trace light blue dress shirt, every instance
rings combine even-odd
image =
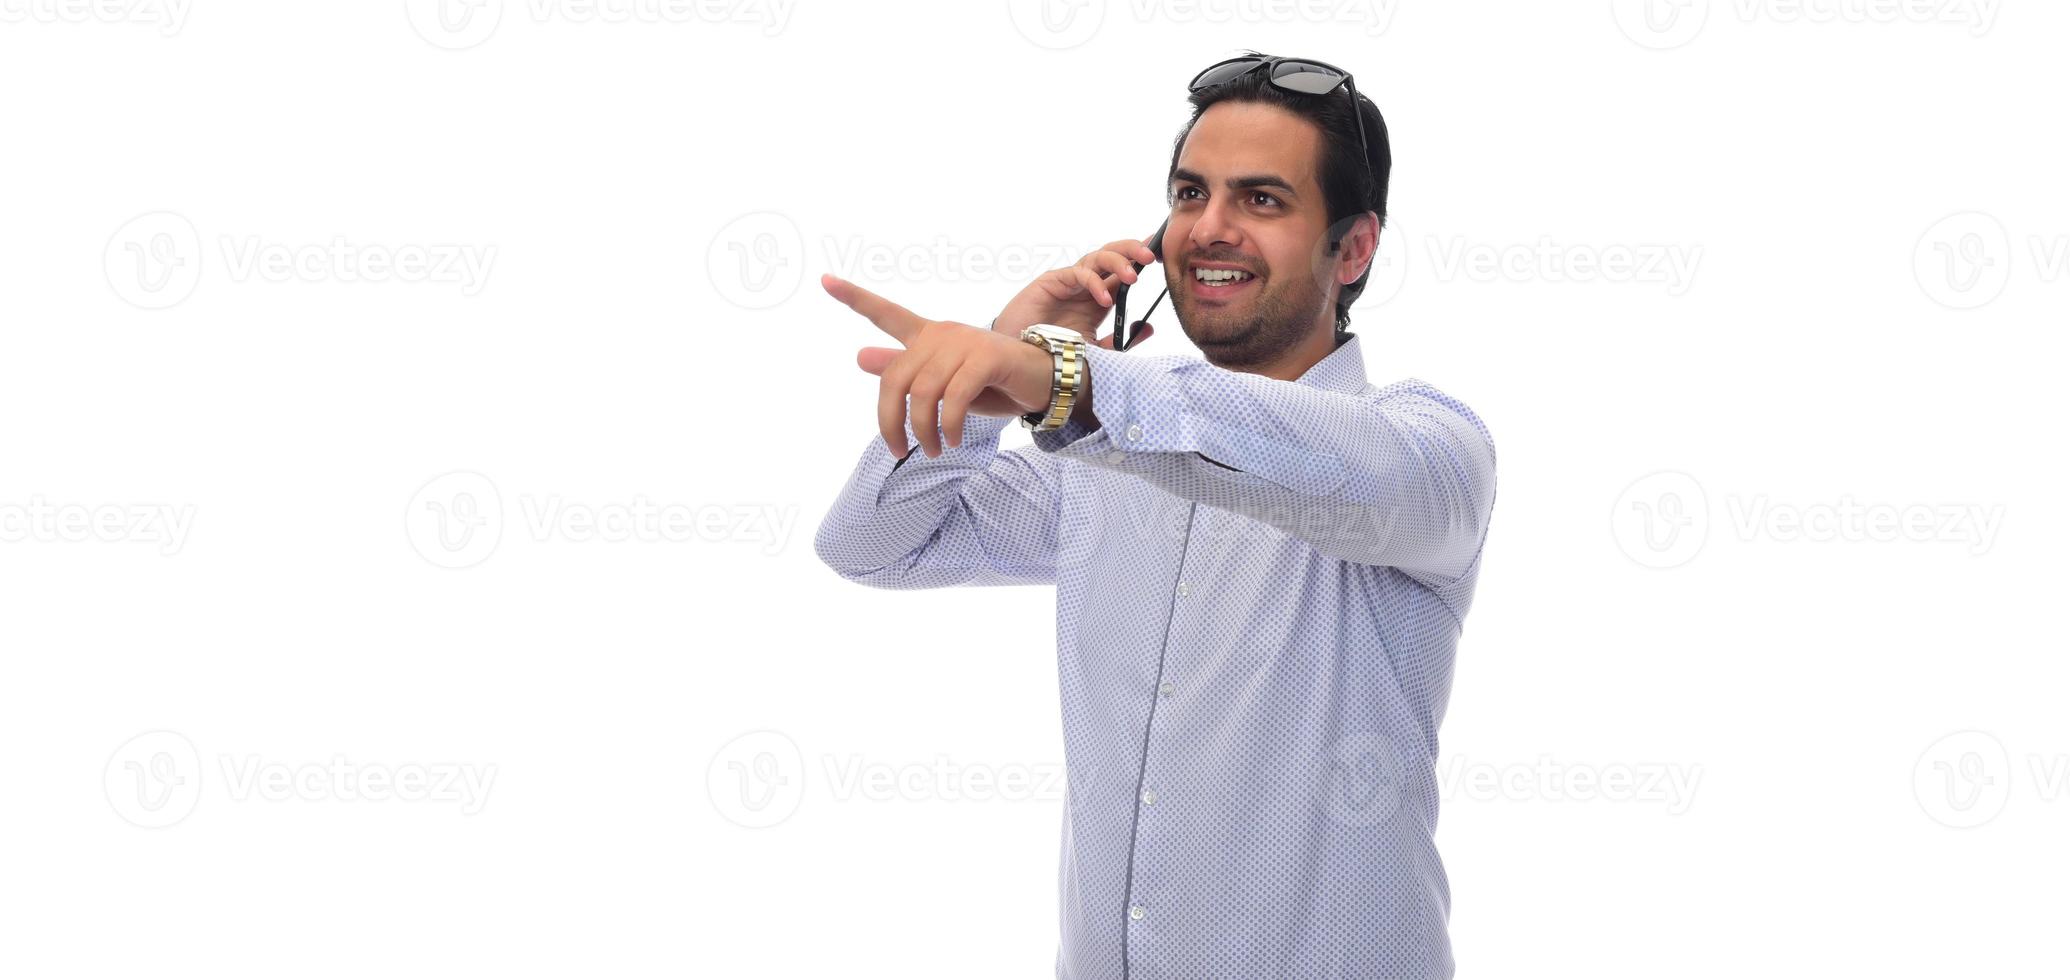
[[[1087,350],[1096,430],[1075,421],[1010,452],[997,446],[1008,419],[968,416],[962,445],[931,459],[916,450],[898,459],[875,437],[815,536],[816,554],[845,579],[881,588],[1054,583],[1059,677],[1068,790],[1060,846],[1060,936],[1055,975],[1072,980],[1226,980],[1451,977],[1449,885],[1434,843],[1438,807],[1435,764],[1457,641],[1472,598],[1495,495],[1495,451],[1486,427],[1467,406],[1419,380],[1370,385],[1355,335],[1293,382],[1219,369],[1195,357]]]

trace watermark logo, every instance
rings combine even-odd
[[[173,556],[181,550],[194,521],[195,505],[143,504],[105,504],[51,503],[38,494],[24,503],[0,501],[0,543],[139,543],[156,545],[162,556]]]
[[[497,247],[450,243],[385,243],[356,241],[339,234],[322,243],[269,241],[259,236],[223,234],[216,237],[222,276],[234,283],[405,283],[455,286],[463,296],[474,297],[485,287],[497,256]],[[201,279],[206,255],[202,237],[188,217],[172,212],[152,212],[133,218],[116,230],[104,247],[103,264],[107,282],[116,296],[139,308],[155,310],[176,306],[194,293]]]
[[[1990,33],[1996,22],[2003,0],[1612,0],[1612,16],[1621,31],[1634,43],[1657,51],[1683,46],[1705,30],[1714,6],[1738,24],[1879,26],[1894,25],[1929,25],[1961,30],[1974,38]]]
[[[835,803],[859,802],[880,804],[1030,802],[1062,800],[1067,794],[1065,769],[1061,764],[964,762],[940,753],[929,761],[888,762],[850,753],[818,755],[818,788],[811,793]],[[715,810],[728,821],[751,830],[774,827],[790,819],[802,806],[816,773],[796,741],[781,731],[761,730],[739,735],[718,748],[706,768],[706,791]]]
[[[802,753],[795,741],[782,732],[763,730],[740,735],[719,748],[708,765],[706,777],[707,794],[720,815],[741,827],[758,828],[772,827],[789,819],[802,804],[805,787],[805,765]]]
[[[1659,805],[1668,816],[1680,816],[1692,808],[1704,771],[1702,765],[1679,763],[1574,763],[1558,761],[1543,754],[1533,763],[1503,763],[1473,762],[1457,756],[1449,758],[1437,772],[1440,798],[1446,801],[1502,802],[1603,803]]]
[[[104,786],[108,802],[117,815],[135,826],[150,829],[168,827],[183,821],[194,809],[202,793],[202,768],[199,754],[192,742],[177,732],[157,731],[137,735],[115,750],[104,768]]]
[[[184,216],[170,212],[155,212],[137,216],[124,224],[109,239],[104,250],[104,270],[111,289],[123,300],[142,309],[164,309],[178,304],[191,295],[201,276],[201,246],[198,232]]]
[[[863,284],[943,282],[964,283],[999,281],[1024,285],[1052,270],[1066,268],[1102,246],[1064,243],[960,242],[940,234],[925,242],[885,242],[854,234],[808,237],[787,214],[767,210],[747,213],[733,219],[715,233],[706,250],[706,272],[717,294],[743,309],[762,310],[780,305],[795,296],[807,268],[823,269],[845,279]]]
[[[458,51],[473,47],[489,39],[495,32],[502,19],[502,0],[404,0],[406,15],[411,26],[422,39],[439,48]]]
[[[272,283],[357,282],[393,282],[456,285],[462,296],[472,297],[482,292],[496,258],[497,247],[445,243],[390,246],[377,243],[358,243],[339,235],[324,243],[287,243],[266,241],[255,235],[221,237],[221,252],[228,277],[235,282],[263,281]]]
[[[461,569],[479,565],[495,553],[504,537],[508,514],[517,517],[516,528],[534,543],[605,544],[637,543],[658,544],[727,543],[760,544],[766,556],[782,552],[798,525],[797,505],[658,502],[644,494],[634,494],[629,500],[595,503],[571,499],[557,493],[518,493],[511,509],[494,480],[474,471],[454,471],[433,478],[412,495],[405,509],[405,536],[419,556],[442,568]]]
[[[1927,229],[1914,246],[1912,261],[1915,280],[1928,298],[1952,310],[1974,310],[1989,304],[2004,293],[2016,272],[2027,272],[2042,284],[2056,284],[2070,276],[2070,234],[2030,234],[2025,237],[2025,254],[2032,270],[2023,269],[2021,254],[2004,224],[1988,213],[1973,211],[1949,215]]]
[[[716,233],[707,248],[706,263],[708,276],[719,294],[734,305],[751,310],[767,309],[782,304],[795,294],[805,275],[804,239],[797,225],[786,215],[771,211],[758,211],[735,218]]]
[[[357,763],[339,754],[323,762],[269,760],[254,754],[239,756],[222,755],[219,760],[229,801],[246,802],[255,799],[268,802],[364,802],[447,803],[456,805],[461,816],[472,816],[482,812],[497,775],[497,765],[468,763]]]
[[[505,20],[506,4],[536,27],[555,24],[584,25],[596,24],[661,26],[691,24],[725,24],[758,26],[766,37],[784,32],[795,9],[795,0],[404,0],[406,17],[413,30],[428,43],[443,50],[458,51],[476,47],[493,37]]]
[[[1847,493],[1835,500],[1804,503],[1775,499],[1767,493],[1724,493],[1725,523],[1714,522],[1705,486],[1687,473],[1661,472],[1638,479],[1620,495],[1612,511],[1613,535],[1627,557],[1650,568],[1667,569],[1686,564],[1702,550],[1714,526],[1724,527],[1742,543],[1931,543],[1963,546],[1972,557],[1990,552],[2004,523],[2005,505],[1864,502]]]
[[[1701,484],[1686,473],[1666,471],[1650,474],[1633,482],[1618,498],[1612,514],[1613,534],[1623,552],[1637,562],[1649,568],[1669,569],[1686,563],[1702,550],[1709,532],[1708,500]]]
[[[170,37],[181,32],[191,8],[191,0],[0,0],[0,24],[133,24],[153,27],[161,37]]]
[[[118,816],[135,826],[151,829],[169,827],[186,819],[198,806],[206,786],[221,785],[221,797],[229,803],[264,802],[346,803],[372,802],[453,803],[463,816],[481,813],[497,775],[497,766],[471,763],[358,763],[338,754],[323,762],[270,760],[256,754],[216,756],[221,779],[204,778],[203,757],[191,740],[177,732],[157,731],[135,736],[116,750],[104,768],[104,786],[109,804]]]
[[[1063,50],[1081,45],[1097,34],[1104,22],[1107,0],[1007,0],[1008,15],[1014,28],[1024,39],[1038,46],[1052,50]]]
[[[1381,233],[1358,306],[1385,304],[1400,293],[1411,277],[1411,253],[1421,249],[1427,261],[1416,265],[1419,280],[1439,284],[1576,284],[1659,289],[1673,298],[1692,291],[1706,251],[1701,244],[1668,242],[1622,242],[1600,243],[1561,241],[1542,234],[1534,241],[1477,241],[1462,235],[1412,235],[1402,230],[1399,220],[1392,220]],[[1318,288],[1328,288],[1335,270],[1333,255],[1327,251],[1324,238],[1310,257]]]
[[[1544,235],[1534,243],[1476,243],[1454,235],[1447,239],[1430,238],[1427,243],[1435,277],[1442,283],[1462,280],[1480,283],[1584,283],[1633,284],[1663,287],[1668,296],[1683,296],[1693,285],[1703,253],[1702,245],[1671,243],[1595,244],[1558,242]]]
[[[502,535],[502,495],[487,476],[471,471],[453,471],[431,479],[412,496],[406,509],[405,532],[414,549],[426,560],[442,568],[461,569],[480,564],[495,552]]]
[[[1323,786],[1325,811],[1332,821],[1344,826],[1369,827],[1386,822],[1399,807],[1403,791],[1404,767],[1391,739],[1378,731],[1345,734],[1333,743]]]
[[[1398,6],[1397,0],[1008,0],[1008,13],[1015,30],[1025,39],[1040,47],[1058,51],[1082,45],[1101,30],[1111,5],[1138,24],[1236,24],[1256,26],[1309,25],[1373,37],[1387,32]]]
[[[1979,731],[1962,731],[1944,736],[1927,747],[1915,764],[1913,775],[1914,796],[1928,816],[1943,825],[1961,829],[1974,828],[1995,819],[2009,801],[2014,777],[2007,749],[1995,736]]]
[[[1709,15],[1709,0],[1611,0],[1613,18],[1620,29],[1631,40],[1644,47],[1656,50],[1667,50],[1686,44],[1702,32]]]

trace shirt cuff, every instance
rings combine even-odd
[[[959,464],[981,464],[997,453],[1001,434],[1015,419],[969,413],[965,416],[961,444],[954,447],[948,445],[945,436],[937,436],[943,451],[941,456],[930,458],[920,451],[918,438],[909,415],[905,424],[905,435],[909,448],[908,454],[894,461],[891,471],[896,472],[908,464],[937,466]],[[889,456],[889,447],[884,445],[885,453]],[[884,446],[880,436],[877,444]]]
[[[1112,464],[1124,463],[1131,453],[1173,451],[1183,439],[1174,420],[1180,418],[1178,387],[1171,376],[1176,369],[1190,359],[1172,355],[1152,356],[1124,353],[1088,345],[1083,349],[1092,396],[1089,410],[1100,425],[1096,428],[1073,417],[1058,429],[1032,433],[1033,444],[1046,452]]]

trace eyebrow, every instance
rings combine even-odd
[[[1232,177],[1225,180],[1225,186],[1232,190],[1241,190],[1260,187],[1277,189],[1290,198],[1299,200],[1298,192],[1285,180],[1275,175],[1267,174],[1257,174]],[[1173,173],[1171,184],[1182,181],[1207,186],[1208,182],[1197,173],[1185,168],[1176,168]]]

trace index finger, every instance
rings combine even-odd
[[[909,310],[862,287],[830,274],[823,274],[821,282],[824,289],[834,298],[870,320],[878,327],[904,344],[928,321]]]
[[[1150,246],[1144,242],[1133,239],[1122,239],[1109,243],[1104,250],[1114,252],[1125,256],[1139,268],[1156,260]]]

